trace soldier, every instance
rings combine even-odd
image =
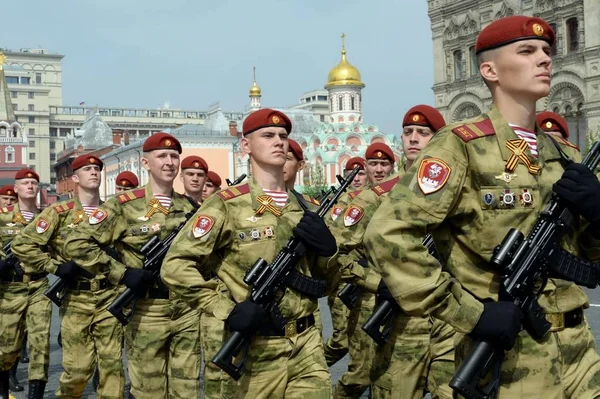
[[[208,165],[204,159],[196,155],[192,155],[185,158],[181,162],[181,173],[180,178],[184,185],[185,195],[191,198],[198,203],[202,203],[202,199],[203,187],[205,183],[208,170]]]
[[[249,350],[244,373],[238,382],[228,377],[221,386],[223,397],[282,398],[329,398],[331,394],[331,382],[323,351],[321,336],[315,325],[314,313],[318,307],[317,298],[302,293],[295,288],[289,287],[278,294],[278,308],[287,322],[285,328],[279,330],[264,309],[248,300],[249,287],[242,281],[246,272],[260,256],[269,263],[293,234],[305,243],[307,251],[298,261],[295,272],[304,274],[306,278],[330,278],[337,270],[327,268],[327,261],[336,251],[335,240],[322,219],[312,212],[303,212],[296,197],[286,189],[283,177],[283,168],[288,150],[287,138],[292,126],[288,117],[279,111],[268,109],[261,109],[250,114],[244,121],[241,149],[249,154],[253,175],[249,183],[231,187],[207,199],[195,218],[184,227],[169,250],[161,271],[161,276],[166,285],[177,293],[194,308],[213,314],[216,318],[227,323],[228,330],[237,331],[248,337],[253,336]],[[203,277],[210,272],[216,273],[225,286],[225,291]]]
[[[197,398],[199,393],[199,371],[200,357],[198,312],[191,309],[175,295],[152,279],[152,272],[142,269],[144,256],[139,250],[155,235],[162,239],[185,219],[186,214],[193,212],[194,207],[187,197],[173,192],[173,182],[179,171],[179,156],[182,150],[179,141],[168,133],[160,132],[150,136],[143,144],[142,166],[148,171],[149,181],[145,187],[120,194],[103,204],[74,232],[68,236],[65,245],[66,251],[78,265],[95,274],[108,273],[108,279],[113,285],[122,284],[136,291],[141,297],[137,302],[134,315],[124,331],[132,396],[138,399],[151,398]],[[121,261],[110,256],[100,248],[114,247],[121,256]]]
[[[353,190],[359,189],[366,185],[368,180],[367,175],[366,168],[366,164],[364,158],[358,157],[353,157],[348,160],[344,168],[344,178],[358,165],[362,166],[363,169],[357,174],[355,178],[351,184],[350,189],[355,189]]]
[[[207,177],[203,187],[202,194],[202,201],[206,200],[209,196],[216,192],[220,190],[222,182],[221,178],[215,171],[210,171],[207,173]]]
[[[304,168],[305,162],[303,155],[303,151],[300,145],[294,140],[288,138],[288,152],[286,158],[286,162],[284,166],[283,173],[286,186],[289,190],[293,190],[295,185],[296,178],[298,173]]]
[[[67,288],[60,311],[63,349],[63,370],[56,395],[62,398],[81,398],[85,388],[97,365],[99,370],[98,396],[104,398],[122,398],[125,381],[121,352],[123,334],[121,324],[105,309],[118,295],[117,286],[110,283],[105,273],[96,277],[84,273],[65,251],[64,243],[66,238],[80,229],[84,222],[94,213],[101,203],[99,190],[101,172],[103,168],[103,162],[95,155],[83,154],[74,159],[71,166],[73,171],[71,178],[78,187],[78,197],[73,199],[61,202],[47,208],[13,240],[12,251],[23,262],[26,273],[51,273],[64,280]]]
[[[590,224],[581,235],[585,223],[579,220],[572,234],[562,240],[562,247],[573,253],[597,259],[600,248],[599,217],[597,203],[600,193],[600,184],[593,173],[575,162],[563,168],[560,154],[549,136],[536,127],[536,101],[548,95],[550,88],[551,60],[550,53],[556,37],[549,24],[538,18],[526,16],[512,16],[494,21],[479,33],[476,45],[480,73],[490,90],[493,104],[489,112],[476,119],[446,127],[436,134],[414,165],[383,201],[366,230],[364,240],[369,260],[380,271],[393,297],[406,312],[415,315],[433,315],[456,328],[456,355],[458,364],[467,355],[473,339],[481,339],[506,350],[499,375],[499,397],[591,398],[600,396],[600,361],[589,326],[583,315],[583,309],[589,305],[586,294],[572,282],[550,277],[537,299],[552,327],[544,339],[534,340],[522,326],[522,311],[511,302],[499,301],[500,281],[498,271],[490,262],[494,249],[512,227],[527,235],[554,190],[568,204],[576,209]],[[428,254],[421,241],[427,232],[432,232],[445,266]],[[562,150],[575,160],[581,159],[574,145],[561,138],[554,138]]]
[[[560,115],[550,111],[546,111],[539,113],[536,117],[537,121],[537,125],[547,134],[564,139],[568,139],[570,135],[567,122],[563,119]]]
[[[17,202],[17,195],[14,189],[14,185],[8,184],[0,187],[0,208],[11,206]]]
[[[14,267],[3,259],[0,263],[0,398],[7,398],[9,371],[18,358],[22,343],[25,325],[28,332],[30,359],[28,374],[29,384],[28,398],[42,398],[48,377],[50,324],[51,316],[51,302],[43,295],[48,287],[47,273],[30,273],[23,270],[29,265],[22,265],[17,261]],[[39,177],[35,171],[26,168],[18,171],[15,176],[15,190],[18,196],[18,202],[13,206],[0,210],[0,226],[3,248],[11,242],[39,211],[36,205]]]
[[[139,181],[137,177],[133,172],[129,171],[123,171],[116,176],[115,183],[115,194],[118,194],[122,192],[137,188],[139,185]]]

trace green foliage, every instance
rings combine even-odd
[[[326,183],[325,177],[322,164],[310,165],[306,164],[304,172],[304,186],[302,192],[314,198],[320,197],[323,192],[328,190],[329,188]]]
[[[585,142],[585,146],[583,149],[583,156],[588,153],[592,146],[594,142],[600,140],[600,125],[596,130],[595,132],[590,130],[587,135],[586,138]]]

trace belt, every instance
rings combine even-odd
[[[46,277],[48,273],[40,273],[36,274],[24,274],[20,276],[16,274],[0,278],[2,282],[21,282],[28,283],[34,281],[40,280]]]
[[[576,327],[583,322],[584,315],[582,307],[565,313],[554,313],[546,314],[546,318],[548,322],[550,322],[552,326],[550,330],[552,332],[562,331],[566,328],[571,328]]]
[[[161,288],[151,287],[147,289],[146,298],[151,299],[169,299],[169,291]]]
[[[271,325],[267,325],[258,330],[258,336],[268,336],[293,337],[302,333],[315,324],[315,320],[314,315],[310,315],[287,323],[284,329],[278,329]]]
[[[100,280],[80,281],[75,281],[69,284],[69,288],[74,290],[78,290],[93,291],[91,292],[102,290],[107,288],[111,283],[106,279],[98,279]]]

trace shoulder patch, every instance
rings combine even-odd
[[[449,178],[451,171],[451,167],[444,161],[438,158],[427,158],[422,160],[418,170],[418,176],[417,174],[419,188],[426,195],[433,193],[441,189],[445,185]]]
[[[123,204],[130,201],[135,199],[144,198],[145,196],[145,188],[141,188],[136,190],[128,191],[124,193],[117,196],[117,199],[120,204]]]
[[[37,234],[41,234],[47,231],[49,227],[49,222],[42,218],[38,218],[38,219],[35,226]]]
[[[398,176],[394,178],[384,182],[371,188],[378,196],[380,196],[390,191],[396,184],[399,181],[400,177]]]
[[[332,208],[331,212],[331,216],[334,221],[338,218],[339,215],[343,213],[344,209],[345,208],[335,205]]]
[[[348,195],[350,199],[353,199],[364,190],[359,190],[361,189],[354,191],[349,193]]]
[[[319,201],[312,197],[308,195],[304,194],[303,195],[304,199],[313,204],[318,206],[319,205],[320,205]]]
[[[452,132],[461,138],[465,142],[471,141],[471,140],[487,136],[491,136],[496,134],[493,128],[492,121],[488,118],[479,122],[466,124],[458,126],[452,129]]]
[[[89,221],[90,225],[95,225],[100,223],[104,220],[105,220],[108,215],[106,211],[98,209],[95,209],[89,217]]]
[[[561,144],[575,149],[579,151],[580,151],[580,148],[576,145],[572,143],[566,139],[562,137],[553,137],[554,140]]]
[[[205,215],[198,215],[194,224],[192,232],[195,238],[199,238],[204,236],[209,233],[212,228],[214,224],[214,220],[211,216]]]
[[[235,198],[242,195],[247,194],[250,192],[250,188],[248,183],[237,186],[230,187],[221,191],[217,192],[217,196],[218,195],[225,201]]]
[[[359,206],[355,205],[350,205],[344,213],[344,217],[343,222],[345,227],[350,227],[356,224],[361,220],[365,213],[363,208]]]

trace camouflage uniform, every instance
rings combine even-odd
[[[25,326],[28,333],[28,337],[30,357],[28,376],[29,381],[47,381],[48,377],[50,339],[51,303],[44,293],[48,287],[48,280],[45,273],[25,273],[21,278],[13,271],[9,271],[0,279],[0,370],[9,370],[16,361],[19,355],[24,334]],[[3,247],[20,233],[27,224],[20,211],[19,204],[0,210],[0,231]]]
[[[102,398],[122,398],[125,381],[122,358],[122,342],[123,334],[121,324],[105,309],[115,298],[118,292],[117,287],[109,283],[105,275],[90,279],[78,277],[68,286],[64,302],[60,309],[63,350],[63,372],[60,378],[59,388],[55,395],[62,398],[80,398],[98,362],[100,374],[97,395]],[[24,270],[29,273],[55,273],[59,265],[71,260],[64,248],[65,239],[79,229],[87,217],[79,198],[59,203],[47,208],[15,238],[12,246],[14,254],[25,263]]]
[[[196,398],[199,392],[200,347],[199,342],[199,312],[191,309],[172,292],[155,286],[148,289],[146,297],[138,300],[132,320],[124,330],[132,396],[138,399],[149,398]],[[142,268],[144,258],[139,249],[156,234],[162,239],[182,222],[186,214],[193,210],[191,203],[181,195],[175,193],[168,211],[154,197],[148,185],[143,188],[123,193],[110,199],[91,215],[89,220],[83,223],[77,231],[67,237],[65,247],[67,252],[78,265],[95,274],[102,274],[108,271],[108,277],[112,284],[119,284],[127,268]],[[107,255],[100,247],[112,246],[121,254],[122,263]]]
[[[364,242],[372,263],[379,269],[391,292],[405,311],[418,315],[430,314],[449,323],[460,333],[456,336],[457,361],[461,360],[472,340],[464,335],[473,329],[483,311],[481,300],[497,300],[500,280],[490,261],[494,249],[512,226],[527,234],[551,195],[551,186],[563,173],[559,153],[546,135],[538,130],[537,138],[538,158],[533,158],[528,148],[521,155],[511,151],[507,145],[508,139],[523,144],[494,106],[489,113],[467,124],[449,126],[437,133],[423,151],[423,155],[394,188],[375,214],[365,234]],[[521,331],[512,350],[506,353],[502,366],[499,395],[503,397],[536,397],[543,393],[544,397],[597,397],[600,393],[600,362],[588,323],[584,320],[577,325],[565,328],[555,323],[551,333],[541,340],[534,341],[526,330]],[[551,320],[564,319],[566,313],[588,307],[587,295],[573,282],[550,278],[539,298],[539,303]],[[582,223],[577,223],[574,232],[563,240],[562,246],[570,252],[598,259],[600,244],[589,234],[582,234]],[[421,245],[422,237],[431,230],[445,264],[443,268]],[[576,160],[581,158],[572,144],[557,138],[563,150]],[[519,159],[515,169],[510,171],[514,158]],[[535,174],[535,166],[542,168]]]
[[[161,271],[161,276],[166,285],[177,293],[194,308],[211,314],[220,321],[225,321],[236,303],[244,301],[249,295],[248,287],[243,281],[246,272],[260,256],[269,262],[290,238],[292,229],[304,214],[295,197],[289,192],[289,201],[281,210],[279,218],[268,210],[262,213],[256,197],[265,194],[253,179],[249,184],[238,185],[222,191],[207,199],[195,219],[188,223],[170,248]],[[317,300],[288,288],[278,302],[281,313],[288,322],[285,329],[287,336],[255,336],[249,350],[244,373],[238,382],[225,377],[222,386],[222,397],[283,398],[329,398],[331,394],[331,380],[324,356],[321,336],[317,328],[312,325],[297,334],[298,319],[306,320],[307,325],[317,309]],[[316,278],[328,278],[337,271],[325,269],[327,258],[318,258],[310,254],[300,259],[296,269]],[[213,271],[228,289],[224,291],[212,280],[208,281],[202,276]],[[211,253],[219,257],[220,265],[212,262]]]

